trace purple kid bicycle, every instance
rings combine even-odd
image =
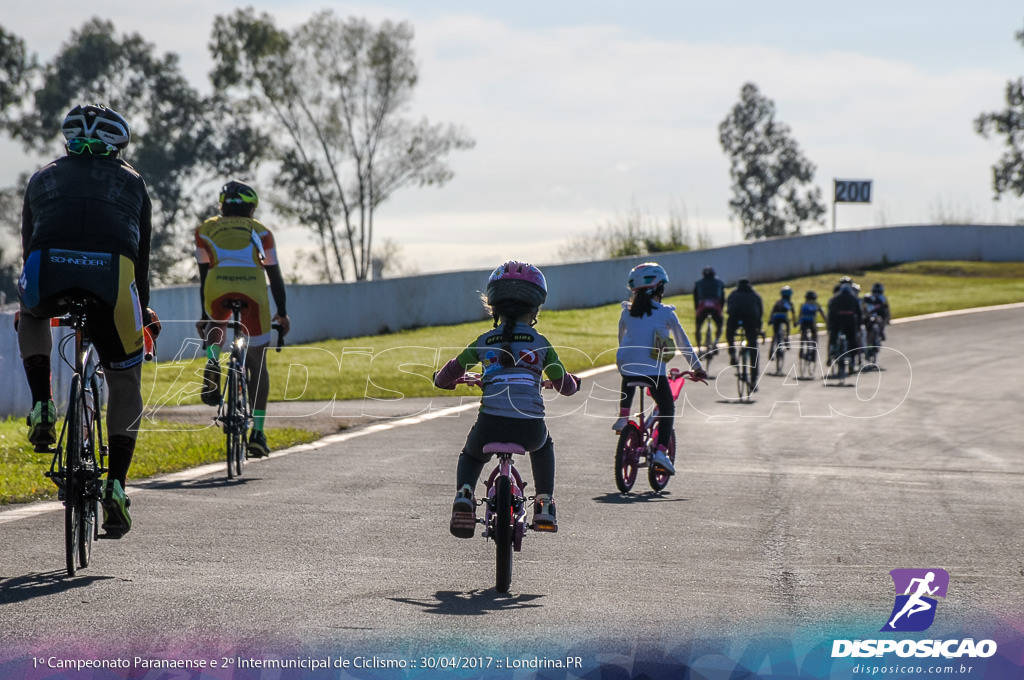
[[[483,446],[483,452],[495,455],[498,463],[485,481],[486,499],[482,503],[485,507],[485,517],[476,521],[484,525],[483,537],[494,541],[496,550],[495,589],[502,593],[508,592],[511,583],[514,554],[521,551],[523,539],[528,529],[537,529],[526,520],[528,507],[533,498],[525,494],[526,483],[513,463],[513,457],[529,453],[524,447],[515,442],[491,442]],[[456,381],[461,384],[481,386],[481,375],[469,373]],[[550,387],[550,381],[543,381],[544,387]],[[547,531],[558,531],[556,527]]]

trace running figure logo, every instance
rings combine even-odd
[[[932,625],[935,616],[937,601],[935,597],[946,597],[949,580],[949,573],[938,567],[928,569],[895,569],[890,572],[895,586],[896,594],[894,606],[888,621],[881,631],[896,631],[909,632],[924,631]]]

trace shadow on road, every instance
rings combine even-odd
[[[49,596],[76,589],[87,587],[96,582],[113,578],[109,576],[83,576],[69,577],[64,569],[48,572],[27,574],[23,576],[10,578],[0,578],[0,604],[12,604],[26,601],[36,598]]]
[[[251,482],[263,481],[261,477],[249,476],[244,476],[229,480],[225,477],[209,477],[192,480],[152,481],[141,481],[135,485],[143,488],[161,490],[180,490],[203,489],[243,486]]]
[[[599,503],[622,505],[627,505],[640,503],[663,502],[684,502],[691,499],[680,497],[669,497],[669,493],[649,491],[642,493],[634,493],[624,494],[617,492],[612,492],[599,496],[594,497],[592,500]]]
[[[543,595],[516,594],[512,593],[502,594],[492,589],[484,590],[477,589],[469,591],[439,591],[434,595],[434,599],[388,598],[395,602],[417,606],[428,613],[457,616],[479,616],[499,611],[534,608],[542,606],[537,600]]]

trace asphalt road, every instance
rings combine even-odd
[[[582,394],[549,402],[549,425],[556,444],[558,534],[528,534],[516,559],[511,594],[493,591],[493,545],[483,539],[455,540],[447,531],[457,453],[475,417],[472,409],[436,417],[451,399],[407,401],[398,411],[431,413],[418,422],[378,418],[372,431],[354,428],[327,445],[250,464],[242,481],[228,483],[220,467],[199,478],[171,477],[131,489],[135,529],[121,541],[102,541],[94,547],[93,564],[73,579],[63,575],[62,515],[56,510],[0,522],[0,636],[6,649],[39,653],[82,647],[168,655],[202,648],[208,652],[338,649],[412,656],[428,650],[499,656],[543,648],[565,651],[584,643],[611,653],[617,650],[727,636],[738,630],[833,630],[866,620],[868,636],[884,623],[894,600],[889,570],[899,567],[942,567],[951,574],[950,595],[943,604],[944,626],[966,625],[977,615],[1020,620],[1024,610],[1024,459],[1021,455],[1020,391],[1024,365],[1018,358],[1024,308],[915,321],[890,327],[880,368],[843,387],[767,374],[750,405],[735,402],[732,374],[719,358],[710,368],[720,376],[708,386],[688,383],[679,406],[677,474],[662,494],[650,493],[642,476],[630,496],[617,493],[613,473],[616,372],[600,373],[585,382]]]

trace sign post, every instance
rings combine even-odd
[[[852,203],[871,203],[872,185],[872,180],[846,180],[834,179],[834,196],[832,214],[832,231],[836,232],[836,204],[841,202]]]

